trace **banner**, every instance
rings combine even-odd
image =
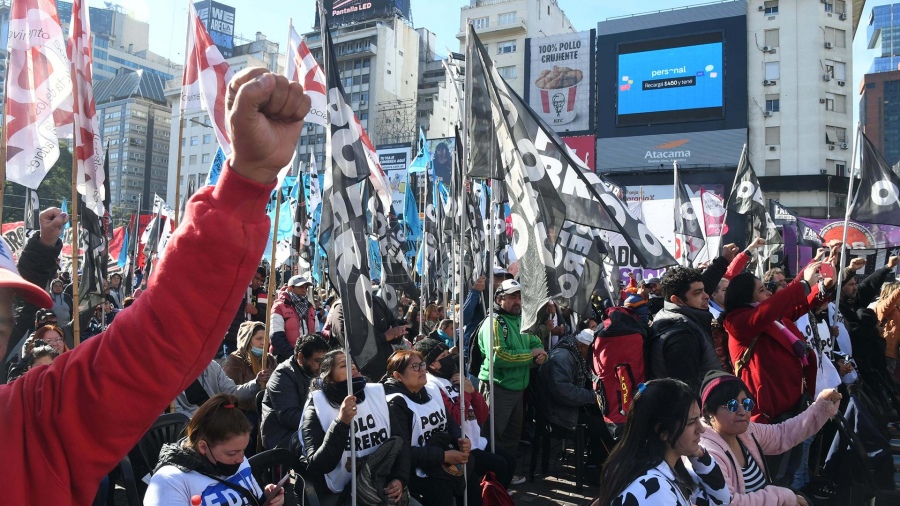
[[[725,234],[726,230],[724,222],[725,216],[724,199],[719,195],[712,191],[700,188],[700,198],[703,211],[705,230],[707,237],[714,236],[721,236]]]
[[[526,77],[525,98],[531,109],[557,133],[593,131],[593,107],[595,52],[596,30],[526,39]]]

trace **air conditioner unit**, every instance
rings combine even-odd
[[[359,106],[362,107],[366,106],[367,104],[368,103],[364,100],[362,100],[359,102]]]
[[[839,16],[840,19],[842,20],[846,20],[848,16],[847,15],[846,13],[841,13]]]
[[[827,170],[825,169],[820,169],[819,173],[823,175],[827,174]]]
[[[843,150],[847,150],[849,147],[848,143],[844,142],[840,144],[840,148]]]
[[[778,83],[774,80],[764,80],[764,83],[762,83],[766,86],[773,86],[777,84]]]
[[[771,48],[768,46],[763,46],[761,50],[766,53],[770,52]]]
[[[758,11],[763,12],[765,9],[765,7],[761,5],[758,7]]]
[[[764,111],[763,113],[764,117],[770,117],[772,116],[772,112],[768,111]]]
[[[835,148],[836,147],[832,144],[829,144],[828,149],[830,150],[834,150]]]
[[[769,150],[772,151],[776,151],[776,147],[774,146],[769,146]]]
[[[843,86],[845,85],[845,81],[841,80],[839,80],[838,83],[839,86]]]
[[[823,79],[825,82],[829,82],[832,78],[833,77],[829,74],[824,74],[823,77]]]
[[[824,47],[827,49],[832,49],[833,47],[833,43],[831,42],[825,42]]]
[[[820,104],[822,104],[826,103],[826,99],[822,98],[820,98],[819,101]]]

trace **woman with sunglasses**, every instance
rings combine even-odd
[[[797,416],[779,424],[763,424],[750,422],[750,413],[755,405],[746,385],[736,376],[720,371],[709,371],[701,387],[702,411],[703,422],[706,429],[702,434],[700,443],[719,464],[732,495],[732,505],[743,506],[769,505],[776,506],[808,505],[806,499],[789,488],[773,486],[765,455],[779,455],[796,446],[817,432],[831,416],[837,413],[841,395],[836,389],[823,390],[809,409]]]

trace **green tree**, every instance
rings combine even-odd
[[[60,157],[44,178],[37,190],[42,209],[55,206],[59,206],[64,198],[68,201],[68,210],[71,214],[73,208],[72,201],[72,155],[65,144],[61,144]],[[6,180],[3,207],[3,223],[23,221],[24,217],[25,197],[26,187]]]

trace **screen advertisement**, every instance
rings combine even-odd
[[[558,133],[588,132],[593,130],[594,120],[593,96],[594,90],[595,30],[553,36],[526,39],[526,80],[525,99],[536,113]]]
[[[454,155],[456,146],[454,137],[446,138],[431,139],[427,140],[428,147],[431,157],[431,162],[434,169],[435,176],[437,180],[449,186],[451,181],[454,163]]]
[[[566,145],[574,151],[575,155],[579,157],[591,170],[595,170],[595,163],[596,141],[595,136],[591,135],[589,136],[584,136],[564,137],[562,138]]]
[[[410,9],[409,0],[323,0],[323,6],[330,24],[337,25],[385,16],[398,12],[408,20],[410,16]],[[318,13],[315,15],[315,26],[319,27]]]
[[[618,81],[617,98],[617,125],[622,126],[701,120],[722,119],[725,114],[724,86],[725,82],[723,32],[701,34],[665,39],[619,44],[617,58]]]
[[[210,36],[224,58],[229,58],[233,56],[234,40],[235,10],[233,7],[209,0],[205,0],[194,4],[199,16]]]
[[[391,188],[393,209],[396,214],[402,214],[407,181],[407,170],[410,162],[411,148],[408,144],[393,144],[381,146],[376,149],[380,164],[386,175]]]

